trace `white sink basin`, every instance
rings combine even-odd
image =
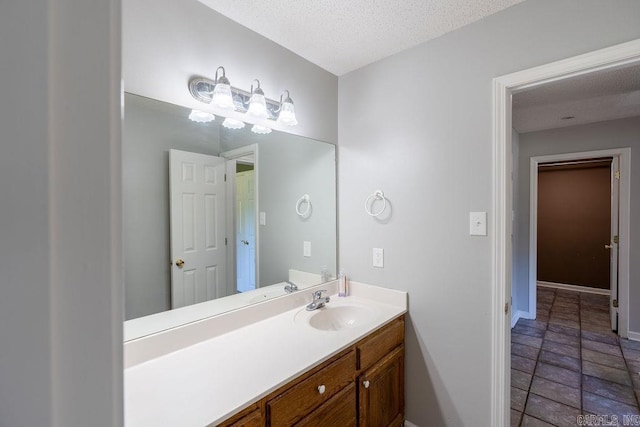
[[[366,326],[374,322],[376,318],[377,311],[372,307],[357,303],[337,302],[330,302],[323,308],[312,311],[306,311],[305,307],[297,313],[294,320],[297,323],[307,324],[315,329],[325,331],[338,331]]]

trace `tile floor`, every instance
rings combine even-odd
[[[640,425],[640,412],[638,404],[640,397],[640,342],[618,338],[610,329],[609,300],[607,296],[539,287],[537,297],[537,320],[520,319],[511,333],[511,426]],[[605,416],[599,419],[588,417],[595,416]],[[615,420],[617,416],[617,423],[604,424]],[[578,416],[587,416],[579,420]]]

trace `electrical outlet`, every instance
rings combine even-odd
[[[373,266],[383,268],[384,266],[384,250],[381,248],[373,248]]]

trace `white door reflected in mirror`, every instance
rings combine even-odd
[[[170,193],[171,241],[172,259],[183,261],[175,263],[171,271],[171,307],[176,308],[205,301],[228,295],[226,275],[225,220],[225,160],[219,157],[176,150],[170,150]]]

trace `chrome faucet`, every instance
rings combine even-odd
[[[325,290],[320,290],[313,292],[313,301],[305,307],[307,311],[313,311],[324,307],[326,303],[330,302],[330,297],[323,297],[322,294],[328,291]]]
[[[284,289],[286,293],[292,293],[298,290],[299,289],[297,285],[294,283],[290,281],[286,281],[287,284],[285,285]]]

